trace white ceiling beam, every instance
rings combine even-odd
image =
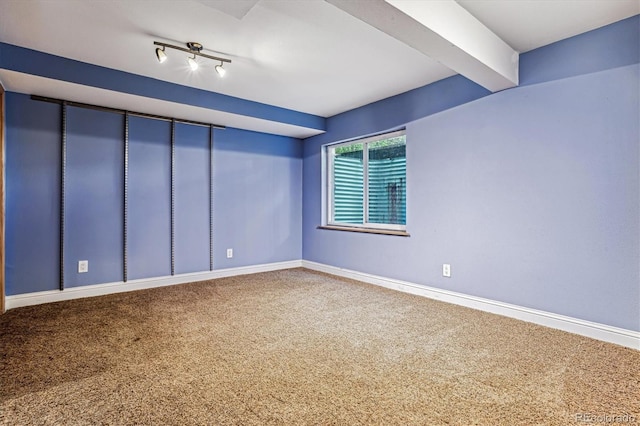
[[[518,76],[519,54],[454,0],[324,0],[358,19],[378,29],[404,43],[493,92],[517,86]]]

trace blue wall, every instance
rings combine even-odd
[[[171,275],[171,121],[153,120],[132,116],[129,120],[129,158],[128,181],[128,279],[138,279],[156,276]]]
[[[297,139],[231,129],[215,131],[214,183],[216,189],[214,195],[214,221],[215,239],[214,262],[218,268],[276,262],[302,258],[302,143]],[[234,248],[234,258],[226,259],[226,248]]]
[[[175,200],[174,204],[175,260],[175,274],[203,271],[210,269],[210,246],[209,242],[210,212],[210,192],[209,188],[210,176],[210,128],[177,123],[175,127]]]
[[[209,232],[210,192],[209,182],[213,181],[214,269],[301,259],[302,146],[298,139],[231,129],[214,131],[213,180],[210,171],[210,128],[176,122],[175,133],[175,242],[175,274],[210,270]],[[6,103],[7,200],[6,205],[7,295],[59,289],[60,253],[61,107],[56,104],[35,101],[24,95],[7,92]],[[65,287],[123,281],[124,276],[124,144],[125,116],[113,113],[67,106],[67,137],[64,258]],[[171,271],[171,123],[146,118],[129,117],[128,242],[128,280],[170,275]],[[89,273],[78,274],[76,264],[80,260],[89,260]],[[234,248],[234,259],[226,259],[225,248]]]
[[[6,294],[12,294],[34,292],[59,288],[60,258],[59,254],[60,240],[60,192],[61,166],[59,161],[61,148],[61,109],[59,105],[41,102],[33,103],[28,97],[7,92],[5,97],[6,115],[6,165],[5,169],[6,189],[6,232],[5,237],[6,269]]]
[[[543,67],[549,81],[527,80],[527,85],[498,93],[416,120],[407,111],[387,110],[394,120],[377,124],[361,117],[380,115],[380,105],[366,107],[350,114],[361,118],[349,126],[342,116],[328,119],[328,128],[337,130],[304,141],[303,259],[519,305],[633,330],[640,330],[640,193],[639,70],[637,54],[633,65],[629,65],[628,52],[640,49],[637,17],[522,55],[521,74],[531,76],[531,67]],[[315,229],[321,222],[321,145],[398,125],[404,116],[407,130],[407,224],[408,238]],[[579,67],[555,60],[564,49],[571,57],[575,48],[591,59]],[[452,278],[442,278],[442,263],[452,264]],[[442,104],[452,92],[441,91]],[[557,65],[562,70],[547,69]],[[595,42],[603,37],[607,43]]]
[[[123,276],[123,213],[124,146],[123,142],[124,115],[74,107],[67,107],[67,141],[65,197],[64,283],[65,287],[120,281]],[[78,274],[78,260],[90,260],[88,273]]]

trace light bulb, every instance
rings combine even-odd
[[[188,58],[187,62],[192,71],[193,71],[197,70],[199,66],[195,59],[195,54],[193,58]]]
[[[226,70],[224,69],[222,64],[215,66],[215,70],[218,74],[220,77],[224,77],[226,73]]]

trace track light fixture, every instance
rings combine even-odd
[[[165,62],[167,58],[165,51],[165,47],[161,47],[163,48],[157,48],[156,50],[156,54],[157,60],[161,63]]]
[[[216,65],[215,67],[215,71],[217,72],[220,77],[224,77],[226,73],[226,71],[223,67],[223,63],[221,61],[220,65]]]
[[[186,43],[187,48],[172,45],[160,42],[154,41],[154,45],[162,47],[156,48],[156,55],[158,62],[162,63],[166,61],[167,57],[165,52],[165,48],[169,48],[189,53],[194,56],[187,59],[187,62],[191,70],[195,71],[200,67],[196,59],[197,56],[221,62],[220,64],[215,66],[215,72],[222,78],[226,73],[226,69],[223,68],[224,63],[231,63],[230,59],[209,55],[202,53],[203,45],[196,42],[190,42]]]

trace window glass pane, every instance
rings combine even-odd
[[[363,206],[364,192],[363,155],[364,143],[355,144],[337,147],[333,149],[333,199],[334,205],[333,218],[335,222],[339,222],[351,224],[364,224]]]
[[[403,225],[406,225],[406,152],[405,135],[368,143],[368,223]]]

